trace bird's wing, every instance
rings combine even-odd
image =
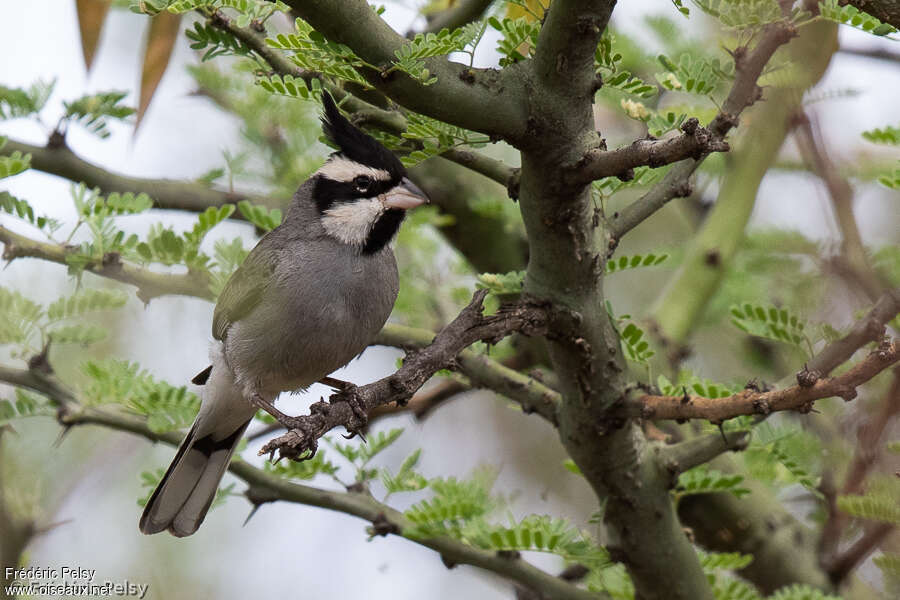
[[[218,299],[214,312],[212,330],[213,337],[218,340],[224,340],[228,327],[246,316],[259,304],[272,278],[275,267],[275,259],[271,242],[272,238],[271,234],[263,238],[250,253],[242,264],[230,277]]]

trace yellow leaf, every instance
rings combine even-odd
[[[544,6],[549,7],[551,0],[525,0],[524,3],[527,8],[513,3],[508,3],[507,13],[507,17],[511,19],[515,19],[523,16],[528,22],[533,22],[542,18],[546,8]]]
[[[90,71],[105,19],[110,6],[110,0],[76,0],[76,5],[84,59],[87,71]]]
[[[161,12],[152,18],[148,33],[142,68],[140,92],[135,131],[136,132],[167,67],[180,30],[181,15],[177,15],[166,12]]]

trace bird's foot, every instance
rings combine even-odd
[[[258,454],[262,456],[268,454],[270,461],[274,459],[277,450],[278,458],[275,462],[284,458],[291,460],[300,461],[312,459],[318,450],[317,437],[318,430],[309,420],[301,418],[291,418],[295,421],[288,427],[288,431],[284,434],[267,442],[260,450]]]
[[[351,420],[345,426],[349,434],[343,436],[347,439],[351,439],[358,435],[366,442],[361,430],[368,424],[368,413],[365,404],[358,394],[358,388],[355,384],[348,382],[341,382],[343,385],[329,400],[330,403],[341,402],[346,402],[349,406],[352,412]]]

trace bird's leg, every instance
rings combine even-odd
[[[297,427],[297,418],[286,414],[279,410],[270,402],[265,399],[258,393],[253,393],[250,397],[250,401],[251,405],[266,412],[276,419],[280,424],[289,430]]]
[[[355,384],[329,376],[325,376],[317,382],[341,392],[344,392],[352,389],[356,387]]]

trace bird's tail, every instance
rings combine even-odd
[[[238,391],[226,366],[220,365],[213,368],[203,394],[203,405],[189,432],[180,446],[175,457],[145,506],[139,525],[142,534],[153,534],[168,529],[174,536],[183,537],[193,534],[200,526],[215,497],[220,482],[235,450],[255,411]]]

